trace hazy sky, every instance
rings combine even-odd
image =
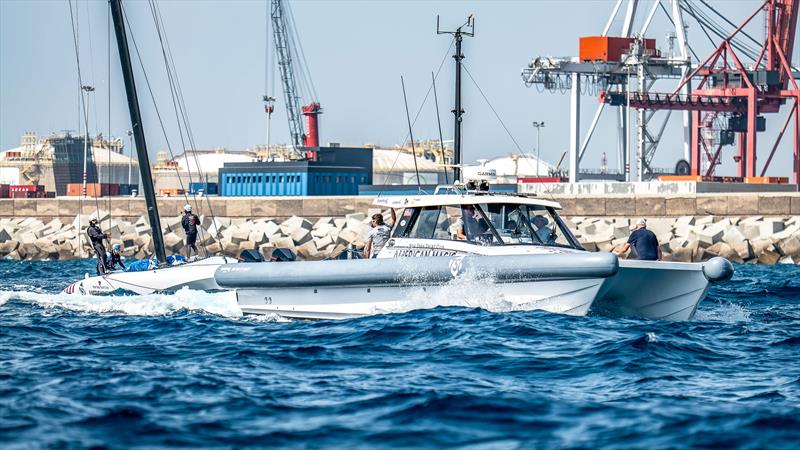
[[[431,71],[437,69],[450,44],[450,36],[436,36],[436,16],[440,14],[443,27],[451,28],[460,25],[471,12],[476,15],[476,37],[464,39],[465,64],[524,152],[533,152],[537,138],[531,121],[546,121],[541,133],[541,157],[555,163],[568,145],[569,93],[542,93],[523,85],[519,72],[533,57],[577,55],[579,36],[600,34],[614,4],[612,0],[480,1],[344,1],[296,0],[291,3],[308,64],[324,112],[321,118],[322,143],[333,141],[348,145],[377,143],[388,146],[401,143],[408,132],[399,76],[404,75],[412,115],[417,111],[430,83]],[[266,126],[261,97],[265,92],[265,41],[266,5],[264,1],[159,1],[197,146],[241,149],[265,142]],[[79,127],[79,86],[68,1],[0,0],[0,149],[16,147],[24,130],[42,134]],[[72,7],[78,9],[82,81],[98,88],[90,105],[91,129],[109,133],[108,10],[106,1],[72,1]],[[163,62],[148,2],[126,1],[127,14],[174,151],[181,151]],[[518,150],[468,76],[464,74],[464,145],[466,161],[512,153]],[[130,128],[118,58],[111,28],[110,131],[118,137]],[[598,167],[602,151],[608,152],[610,166],[616,166],[616,119],[607,114],[584,160],[585,167]],[[139,67],[136,74],[151,154],[167,148]],[[447,58],[437,84],[445,139],[452,139],[453,59]],[[656,166],[671,167],[681,157],[679,121],[673,120],[656,157]],[[711,2],[734,22],[742,20],[761,3],[754,0],[727,0]],[[435,110],[430,98],[414,128],[415,138],[438,138]],[[278,102],[272,121],[272,142],[287,142],[289,136],[280,85],[276,83]],[[786,113],[767,115],[768,132],[760,134],[762,155],[767,153]],[[689,19],[689,37],[697,53],[707,55],[712,48],[698,26]],[[787,138],[776,156],[772,173],[786,175],[792,144]],[[664,50],[669,24],[659,11],[649,33]],[[584,131],[597,105],[595,95],[582,96]],[[642,1],[638,30],[653,2]],[[655,87],[669,92],[675,83],[663,80]],[[728,146],[723,158],[728,168],[735,148]],[[760,37],[760,23],[751,32]],[[798,48],[792,58],[800,62]]]

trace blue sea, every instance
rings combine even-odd
[[[797,448],[800,441],[800,266],[737,266],[733,281],[714,287],[692,321],[680,323],[565,316],[534,311],[493,313],[491,291],[485,292],[484,309],[450,306],[343,321],[300,321],[243,317],[230,293],[179,292],[169,295],[70,298],[57,293],[69,282],[94,267],[92,261],[0,262],[0,445],[3,449],[54,448],[336,448],[349,449],[416,448],[512,449],[583,448]]]

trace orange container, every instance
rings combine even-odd
[[[185,190],[184,189],[172,188],[163,188],[159,190],[159,196],[168,197],[174,197],[181,196],[185,194]]]
[[[631,44],[634,42],[634,38],[622,37],[594,36],[588,37],[581,37],[579,41],[579,57],[582,62],[591,62],[595,61],[612,62],[620,62],[623,54],[628,52]],[[645,49],[651,51],[653,55],[658,55],[655,39],[643,39]]]
[[[788,183],[788,177],[746,177],[744,182],[750,184],[784,184]]]
[[[87,183],[86,188],[86,194],[90,197],[99,197],[119,195],[119,184],[93,183]],[[83,196],[83,183],[69,183],[66,185],[67,189],[66,196]]]

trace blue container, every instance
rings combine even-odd
[[[202,190],[205,195],[218,195],[218,183],[212,183],[194,182],[190,183],[189,192],[190,195],[196,195]]]

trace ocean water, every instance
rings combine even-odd
[[[534,311],[506,312],[492,301],[490,289],[469,289],[480,308],[458,306],[458,294],[442,303],[450,306],[343,321],[301,321],[243,317],[231,294],[182,291],[172,295],[69,298],[56,293],[94,264],[88,261],[26,262],[0,261],[0,446],[4,448],[447,448],[490,449],[569,448],[796,448],[800,442],[800,266],[738,266],[733,281],[713,288],[694,320],[681,323],[564,316]],[[421,307],[443,299],[413,299]]]

